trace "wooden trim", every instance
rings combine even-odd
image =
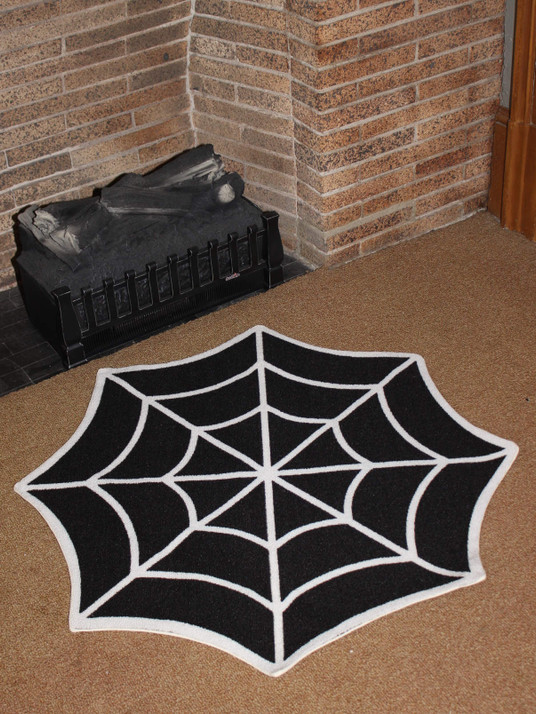
[[[508,108],[504,107],[500,107],[497,113],[493,133],[493,144],[491,164],[491,178],[488,202],[488,209],[491,213],[500,218],[502,214],[502,203],[506,154],[507,129],[510,113]]]
[[[521,232],[536,241],[536,125],[533,121],[536,117],[536,98],[535,94],[536,66],[536,0],[518,0],[517,4],[510,114],[507,127],[503,188],[500,217],[503,225],[511,229]]]

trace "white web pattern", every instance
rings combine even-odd
[[[336,383],[298,375],[266,360],[264,350],[265,328],[255,328],[256,362],[230,377],[202,388],[148,396],[123,378],[122,370],[106,370],[106,377],[141,402],[138,423],[128,443],[110,463],[83,480],[58,483],[32,483],[37,473],[46,473],[46,465],[26,479],[23,492],[41,511],[38,492],[77,488],[88,488],[114,510],[128,537],[130,561],[129,573],[83,610],[71,609],[73,629],[113,628],[162,630],[204,641],[227,650],[267,672],[278,675],[305,654],[343,632],[408,603],[431,596],[413,592],[397,602],[371,608],[368,617],[359,612],[292,651],[287,651],[285,640],[285,613],[304,595],[339,578],[380,566],[410,563],[445,579],[445,584],[435,588],[439,593],[484,577],[478,558],[478,536],[480,521],[490,496],[515,454],[507,452],[510,444],[492,437],[495,448],[481,455],[449,458],[420,442],[403,428],[391,410],[384,389],[420,358],[414,355],[399,355],[398,364],[375,383]],[[163,627],[152,619],[133,618],[99,617],[101,609],[135,581],[195,581],[230,590],[255,602],[272,613],[274,658],[263,657],[217,633],[202,631],[199,626],[179,622]],[[416,517],[427,490],[447,465],[482,463],[502,459],[505,464],[481,502],[468,537],[468,569],[451,569],[420,555],[415,530]],[[114,496],[113,488],[130,486],[161,484],[184,504],[188,522],[172,539],[147,557],[142,555],[144,538],[123,500]],[[383,528],[375,528],[355,516],[354,505],[367,476],[415,467],[423,472],[405,506],[404,541],[390,538]],[[235,538],[267,553],[269,590],[256,586],[254,577],[235,577],[232,571],[223,576],[218,562],[191,564],[185,570],[172,565],[192,539],[216,537]],[[156,413],[188,432],[187,446],[164,474],[147,473],[129,478],[121,469],[140,449],[150,414]],[[369,459],[347,440],[347,420],[372,400],[377,401],[390,428],[406,443],[410,458]],[[329,528],[332,533],[357,533],[367,545],[364,551],[326,565],[322,559],[296,581],[280,557],[296,543],[320,535],[318,548],[322,549]],[[344,395],[345,407],[328,416],[300,416],[300,405],[291,400],[287,409],[278,393],[275,406],[268,380],[276,378],[281,384],[308,390],[314,404],[315,392]],[[233,403],[230,416],[214,422],[211,408],[197,412],[197,398],[218,400],[235,386],[255,377],[259,396],[255,405]],[[246,435],[252,424],[260,423],[260,450],[256,459],[250,447],[243,449],[221,436],[243,425]],[[319,478],[336,473],[345,485],[339,501],[325,498],[307,485],[315,475]],[[236,484],[207,511],[199,513],[198,486],[213,490],[219,483]],[[274,445],[273,423],[289,427],[304,428],[304,434],[285,451]],[[201,450],[214,449],[233,465],[227,470],[219,462],[212,471],[208,461],[202,474],[191,468]],[[236,513],[245,513],[252,498],[262,492],[263,511],[253,511],[252,521],[242,526]],[[342,459],[331,458],[323,464],[325,439]],[[321,457],[318,464],[310,464],[310,455],[301,466],[305,454],[316,453]],[[71,565],[75,557],[71,543],[63,548]],[[473,434],[490,442],[490,435],[472,427]],[[306,515],[292,510],[302,502]],[[189,419],[188,406],[193,403],[195,413]],[[149,522],[142,529],[156,527]]]

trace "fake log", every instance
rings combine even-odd
[[[101,189],[93,197],[53,203],[40,207],[32,206],[19,216],[19,220],[32,232],[36,239],[75,271],[82,262],[81,254],[101,236],[112,234],[109,227],[113,226],[113,235],[119,246],[124,242],[123,232],[128,229],[132,233],[132,224],[123,224],[124,215],[140,215],[139,229],[145,229],[148,221],[163,215],[169,222],[195,212],[208,212],[231,204],[243,194],[244,182],[237,173],[226,173],[220,156],[214,153],[213,145],[203,145],[179,155],[170,161],[145,175],[129,173],[124,175],[110,186]]]

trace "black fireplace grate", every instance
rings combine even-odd
[[[33,325],[29,318],[18,286],[0,292],[0,397],[7,394],[40,382],[62,372],[66,369],[59,354]],[[287,253],[283,261],[284,282],[306,274],[309,270],[305,264]],[[125,341],[123,345],[132,344],[144,337]],[[231,301],[234,302],[246,299],[248,294]],[[209,312],[220,308],[216,306],[207,310]],[[110,350],[120,349],[121,345]]]
[[[250,226],[244,235],[229,234],[226,242],[209,241],[205,248],[190,247],[185,256],[170,255],[163,264],[149,263],[143,272],[127,271],[121,279],[105,278],[101,285],[84,288],[76,295],[65,285],[48,292],[40,283],[38,275],[31,274],[19,263],[19,277],[27,310],[32,321],[60,354],[67,368],[80,364],[115,347],[203,313],[219,305],[253,292],[275,286],[283,281],[282,263],[284,256],[278,226],[278,214],[271,211],[261,213],[262,227]]]

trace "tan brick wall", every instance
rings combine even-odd
[[[190,81],[194,100],[193,119],[198,139],[209,140],[244,173],[250,197],[281,212],[283,237],[287,246],[315,264],[336,264],[466,217],[486,205],[489,180],[492,122],[499,102],[504,0],[402,0],[396,3],[373,0],[196,0],[196,15],[192,28]]]
[[[280,215],[280,227],[287,249],[297,251],[297,223],[296,166],[294,146],[295,123],[292,108],[288,21],[285,0],[263,0],[259,2],[236,2],[232,0],[196,0],[191,39],[190,82],[194,105],[193,119],[197,142],[212,142],[227,164],[233,166],[245,177],[246,195],[264,208],[277,210]]]
[[[29,204],[85,196],[123,172],[145,170],[194,145],[186,71],[191,2],[186,0],[48,0],[42,2],[0,0],[0,290],[15,283],[10,261],[15,251],[13,236],[13,215]]]
[[[210,142],[225,159],[227,168],[239,170],[246,182],[246,195],[263,207],[278,210],[285,247],[316,264],[335,264],[462,219],[486,205],[493,119],[498,106],[503,38],[504,0],[401,0],[394,2],[371,0],[49,0],[40,2],[2,1],[0,30],[0,287],[14,281],[9,262],[13,254],[12,215],[30,203],[86,195],[124,171],[145,169],[194,144]]]

